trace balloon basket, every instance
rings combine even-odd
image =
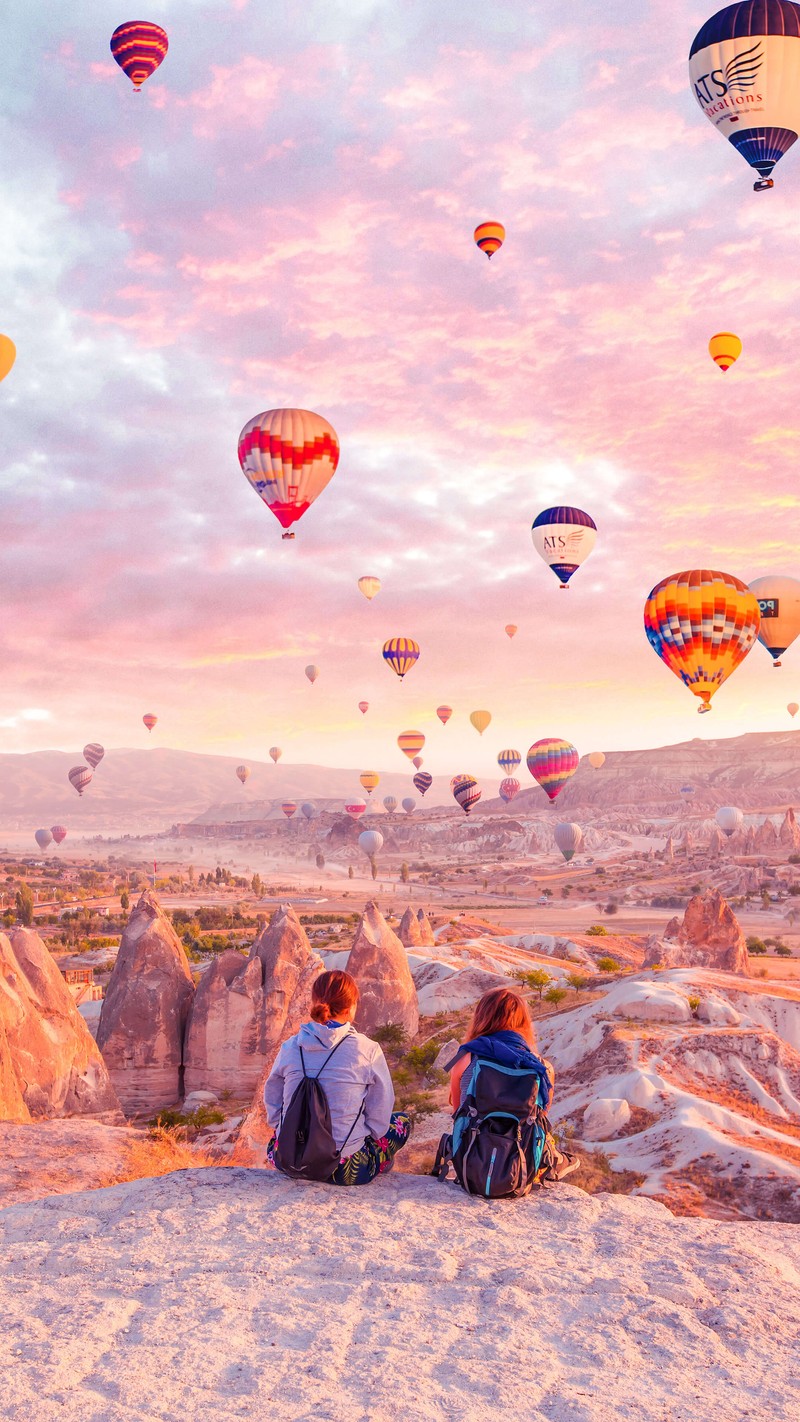
[[[285,532],[282,536],[282,541],[290,540],[294,540],[296,536],[293,531],[288,531],[290,532]]]
[[[766,191],[774,187],[774,181],[770,178],[762,178],[755,182],[753,186],[754,192],[759,192]]]

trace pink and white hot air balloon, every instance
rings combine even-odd
[[[369,710],[369,703],[366,701],[360,701],[358,704],[358,708],[363,716]]]
[[[505,803],[512,801],[519,792],[521,788],[520,782],[513,777],[507,777],[501,783],[499,789],[499,794]]]
[[[85,789],[93,779],[93,771],[86,765],[72,767],[68,773],[68,778],[73,787],[81,797]]]
[[[60,825],[51,827],[51,831],[55,845],[61,845],[67,836],[67,832],[66,828]]]
[[[366,804],[364,800],[356,799],[345,803],[344,809],[352,818],[357,819],[366,812]]]

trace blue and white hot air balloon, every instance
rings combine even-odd
[[[592,551],[596,540],[597,530],[593,519],[583,511],[574,507],[556,506],[544,510],[535,519],[531,529],[533,544],[540,556],[551,568],[559,580],[562,589],[567,588],[569,580]]]
[[[717,12],[701,27],[691,46],[689,61],[690,80],[695,97],[706,117],[760,175],[753,188],[758,192],[773,187],[772,168],[796,141],[800,127],[800,6],[792,0],[741,0]]]

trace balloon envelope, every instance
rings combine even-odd
[[[250,768],[243,764],[236,768],[235,773],[240,782],[244,785],[250,774]]]
[[[383,645],[382,652],[383,658],[398,676],[402,680],[406,673],[414,666],[420,655],[420,649],[418,644],[410,638],[402,637],[395,637],[390,639]]]
[[[371,859],[382,849],[384,842],[384,837],[378,830],[366,830],[359,835],[359,846],[367,856]]]
[[[442,724],[447,724],[452,715],[452,708],[446,705],[442,705],[437,708],[436,714]]]
[[[14,342],[7,336],[0,334],[0,382],[8,375],[14,364],[16,357],[16,348]]]
[[[787,703],[787,710],[792,718],[794,718],[800,708],[800,704],[793,702]]]
[[[305,802],[301,804],[301,813],[307,821],[311,821],[317,817],[318,813],[316,805],[312,802]]]
[[[152,713],[147,713],[142,717],[143,723],[148,730],[148,732],[152,732],[152,730],[158,722],[158,717]]]
[[[424,762],[422,755],[417,755],[413,757],[412,763],[416,770],[420,770]]]
[[[369,703],[366,701],[360,701],[358,704],[358,708],[362,714],[362,715],[366,713],[369,708]]]
[[[567,506],[554,506],[541,512],[534,521],[531,532],[534,546],[542,559],[553,571],[559,579],[561,587],[566,588],[570,579],[592,551],[596,540],[596,526],[592,518],[582,510]]]
[[[317,666],[311,664],[305,667],[305,674],[308,680],[313,684],[319,676],[319,670]]]
[[[781,665],[780,657],[789,648],[800,633],[800,581],[792,577],[768,575],[755,580],[748,586],[758,600],[760,615],[760,627],[758,639],[771,655],[776,668]]]
[[[104,748],[98,743],[90,743],[84,747],[83,751],[84,759],[92,769],[96,769],[105,756]]]
[[[285,529],[300,519],[334,476],[339,460],[339,442],[335,430],[323,417],[303,409],[289,408],[268,410],[252,418],[244,427],[239,437],[238,454],[242,470],[252,487]]]
[[[362,800],[354,800],[345,804],[345,811],[354,818],[358,818],[366,811],[366,803]]]
[[[281,757],[282,753],[282,749],[279,747],[273,747],[269,749],[269,754],[274,763],[277,763]]]
[[[724,373],[737,360],[742,351],[742,343],[739,337],[732,333],[726,332],[714,335],[709,342],[709,353],[716,364]]]
[[[484,221],[477,226],[474,231],[474,240],[479,249],[485,253],[489,259],[502,246],[505,239],[505,229],[502,223],[494,221]]]
[[[470,721],[474,728],[482,735],[485,730],[491,722],[492,718],[491,713],[486,710],[476,710],[470,714]]]
[[[503,801],[507,803],[513,800],[519,792],[521,788],[520,782],[516,779],[512,777],[507,777],[501,783],[499,790],[499,794]]]
[[[605,754],[601,752],[593,752],[588,755],[589,764],[596,770],[601,768],[605,762]]]
[[[711,570],[688,570],[665,578],[652,589],[645,603],[644,626],[649,643],[669,668],[707,708],[715,693],[751,650],[759,634],[760,616],[757,598],[742,581],[732,575]]]
[[[543,738],[532,745],[527,754],[527,765],[530,772],[546,793],[551,801],[557,797],[577,768],[579,761],[578,752],[572,744],[559,738]]]
[[[56,844],[59,845],[64,841],[67,836],[67,832],[66,828],[60,825],[51,827],[51,833]]]
[[[142,85],[161,64],[168,51],[168,38],[166,32],[156,23],[145,21],[129,21],[118,26],[112,34],[110,45],[111,52],[115,60],[132,82],[137,93]]]
[[[467,775],[455,777],[455,784],[453,790],[453,795],[456,801],[466,814],[470,813],[471,808],[480,800],[482,792],[474,778]]]
[[[360,783],[369,795],[376,789],[380,780],[379,773],[372,771],[360,773]]]
[[[68,773],[68,778],[73,787],[81,797],[84,790],[89,784],[93,777],[93,773],[88,766],[82,765],[72,768]]]
[[[52,842],[54,837],[50,829],[44,828],[40,828],[35,831],[35,839],[40,849],[45,850]]]
[[[414,811],[416,807],[416,802],[412,797],[407,797],[402,800],[402,807],[405,813],[410,816]]]
[[[287,819],[291,819],[297,810],[297,806],[295,802],[286,801],[282,803],[282,810]]]
[[[381,590],[381,580],[375,576],[370,575],[366,575],[358,578],[358,588],[367,599],[370,600]]]
[[[513,639],[514,636],[518,630],[517,625],[513,624],[509,624],[505,626],[505,631],[509,639]]]
[[[561,822],[556,825],[554,833],[555,843],[568,863],[581,846],[583,839],[582,830],[577,824],[569,822]]]
[[[429,789],[433,782],[433,778],[431,774],[420,770],[413,778],[413,784],[416,790],[424,797],[425,793]]]
[[[392,815],[396,811],[398,803],[396,797],[390,795],[383,798],[383,804],[388,814]]]
[[[413,730],[406,730],[397,737],[397,745],[410,761],[421,751],[425,744],[425,735],[419,731]]]
[[[720,829],[727,837],[731,837],[743,825],[744,819],[742,811],[736,807],[726,806],[718,809],[715,816],[716,822]]]
[[[517,768],[521,763],[521,753],[515,749],[504,749],[498,754],[497,761],[498,765],[504,772],[506,776],[510,776]]]

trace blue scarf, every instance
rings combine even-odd
[[[543,1060],[533,1052],[523,1037],[515,1031],[503,1029],[489,1035],[480,1036],[463,1044],[456,1055],[445,1067],[449,1071],[466,1054],[513,1069],[528,1069],[539,1077],[539,1103],[546,1111],[551,1095],[550,1080]]]

